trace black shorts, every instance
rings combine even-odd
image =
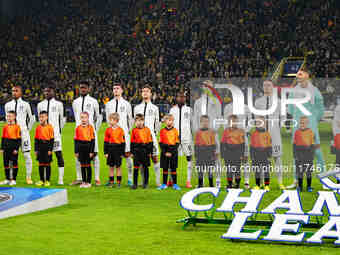
[[[42,150],[44,151],[38,151],[37,159],[39,163],[42,163],[47,164],[52,162],[52,154],[50,155],[48,155],[48,151],[46,150]]]
[[[135,155],[134,156],[133,160],[134,166],[142,166],[140,165],[147,167],[149,167],[151,165],[150,162],[150,157],[146,155],[137,155],[139,154]]]
[[[174,170],[178,168],[178,154],[173,155],[170,157],[166,157],[165,154],[162,153],[161,155],[160,162],[160,166],[163,170],[164,169]]]
[[[14,155],[13,152],[13,150],[4,150],[3,155],[4,168],[5,167],[9,167],[9,162],[12,161],[13,166],[17,166],[18,162],[18,154]]]
[[[92,159],[93,158],[90,158],[91,149],[90,147],[92,146],[88,145],[82,145],[79,149],[79,155],[78,159],[81,165],[82,164],[90,164]]]
[[[108,156],[107,161],[107,165],[111,167],[120,167],[122,163],[122,159],[120,154],[114,153],[109,153]]]

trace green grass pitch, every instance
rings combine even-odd
[[[74,123],[68,123],[63,130],[63,145],[65,161],[65,187],[68,191],[69,204],[65,206],[27,215],[0,220],[0,235],[1,243],[0,254],[49,254],[53,255],[70,254],[98,254],[102,255],[117,254],[155,254],[159,255],[168,254],[272,254],[278,255],[297,254],[338,254],[339,250],[332,245],[318,246],[313,246],[242,242],[233,242],[219,238],[227,231],[227,226],[221,225],[200,225],[182,230],[182,224],[176,224],[176,220],[185,217],[186,213],[179,205],[180,197],[188,190],[184,188],[179,192],[173,190],[157,191],[154,182],[154,172],[151,168],[151,186],[147,189],[130,190],[126,185],[127,179],[127,172],[123,164],[123,188],[94,187],[90,189],[82,189],[68,185],[75,177],[75,163],[73,149],[73,139]],[[323,153],[327,163],[334,163],[335,157],[329,154],[329,142],[332,137],[330,124],[322,123],[320,127]],[[283,164],[291,164],[291,148],[290,135],[283,132],[284,149]],[[302,192],[302,201],[305,211],[310,209],[316,197],[316,192],[310,193]],[[271,191],[266,196],[265,202],[271,201],[280,194],[275,178],[272,178]],[[22,155],[20,155],[18,186],[24,187],[25,171]],[[183,188],[186,178],[185,159],[181,158],[179,173],[179,183]],[[100,155],[101,163],[101,182],[107,181],[108,169],[101,151]],[[52,166],[52,185],[57,183],[57,172],[56,159]],[[36,161],[34,161],[33,177],[34,181],[38,181],[38,173]],[[103,142],[103,134],[106,127],[104,124],[99,133],[101,149]],[[312,182],[315,190],[322,189],[320,184],[315,177]],[[292,180],[291,174],[287,174],[284,180],[285,184],[290,184]],[[4,178],[3,166],[1,167],[0,179]],[[219,197],[224,198],[225,194],[224,190]]]

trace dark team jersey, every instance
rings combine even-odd
[[[179,133],[177,129],[173,127],[172,128],[168,128],[166,127],[160,130],[160,146],[163,154],[167,153],[165,152],[176,153],[179,145]]]
[[[224,159],[237,157],[238,159],[242,156],[244,155],[245,147],[245,135],[243,130],[238,128],[227,128],[223,133],[221,141],[221,155]]]
[[[214,130],[206,128],[207,129],[203,128],[196,132],[195,139],[194,143],[196,144],[194,146],[196,158],[198,162],[213,161],[215,158],[215,153],[217,148],[216,141],[216,134]]]
[[[2,134],[1,149],[4,150],[12,151],[15,150],[19,150],[19,149],[21,142],[21,130],[19,125],[17,124],[7,124],[3,127]]]
[[[83,148],[89,149],[90,153],[94,153],[95,141],[95,133],[94,129],[92,125],[90,125],[84,126],[80,125],[76,128],[75,133],[74,141],[75,143],[75,153],[79,153],[79,149],[80,150]]]
[[[304,129],[297,129],[294,135],[293,146],[293,151],[294,157],[300,159],[311,160],[313,159],[314,151],[314,145],[315,143],[314,138],[314,134],[312,130],[313,129],[308,128]]]
[[[153,142],[151,132],[149,128],[148,127],[144,127],[142,128],[135,128],[132,130],[131,137],[131,150],[132,154],[136,154],[140,153],[147,154],[151,154],[153,150]]]
[[[124,130],[120,127],[115,127],[117,128],[108,127],[105,132],[104,143],[104,154],[108,154],[109,152],[114,153],[112,152],[117,153],[121,155],[123,155],[125,151],[125,139]]]
[[[261,160],[268,159],[272,154],[272,146],[271,137],[269,132],[262,128],[256,128],[256,129],[252,134],[250,140],[250,152],[252,160]]]

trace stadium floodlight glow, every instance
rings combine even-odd
[[[300,194],[297,190],[284,190],[281,195],[273,201],[262,210],[258,210],[267,191],[263,190],[251,190],[251,194],[247,196],[242,195],[244,190],[240,189],[228,189],[225,197],[220,207],[216,208],[217,207],[215,202],[220,193],[218,188],[199,188],[190,191],[184,194],[180,202],[181,207],[188,211],[189,217],[178,221],[185,223],[184,227],[190,224],[195,225],[198,223],[208,223],[225,224],[229,225],[227,232],[221,236],[225,239],[254,240],[289,242],[298,243],[298,242],[322,244],[324,239],[335,239],[334,244],[340,245],[340,206],[337,200],[335,193],[331,191],[320,191],[311,210],[307,212],[303,211]],[[328,221],[324,224],[311,222],[312,217],[317,217],[324,216],[324,209],[328,211]],[[257,215],[269,214],[274,220],[269,221],[259,220]],[[211,194],[212,198],[199,201],[200,194]],[[246,226],[264,226],[268,229],[247,229]],[[220,219],[214,218],[215,213],[224,213],[224,219]],[[204,213],[205,218],[199,218],[198,213]],[[312,232],[306,232],[307,228],[314,228]],[[226,213],[230,213],[230,217],[226,217]]]

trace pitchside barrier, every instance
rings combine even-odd
[[[335,245],[340,245],[340,206],[337,200],[336,193],[340,193],[340,185],[335,183],[330,177],[336,176],[340,170],[335,170],[318,176],[322,184],[327,186],[334,191],[319,191],[314,203],[313,207],[309,212],[304,212],[302,207],[300,193],[296,190],[284,190],[280,196],[263,209],[258,209],[264,196],[266,196],[267,191],[263,190],[251,190],[249,195],[246,196],[240,195],[245,191],[241,189],[228,189],[225,198],[220,206],[217,208],[216,203],[216,199],[221,196],[219,188],[201,188],[192,190],[184,194],[180,202],[180,206],[187,211],[187,217],[178,220],[177,223],[182,223],[184,229],[191,225],[195,227],[198,224],[220,224],[228,226],[227,232],[220,237],[225,239],[238,240],[269,241],[303,243],[311,243],[322,244],[324,239],[332,240]],[[201,195],[207,196],[202,200]],[[327,214],[323,213],[327,210]]]

